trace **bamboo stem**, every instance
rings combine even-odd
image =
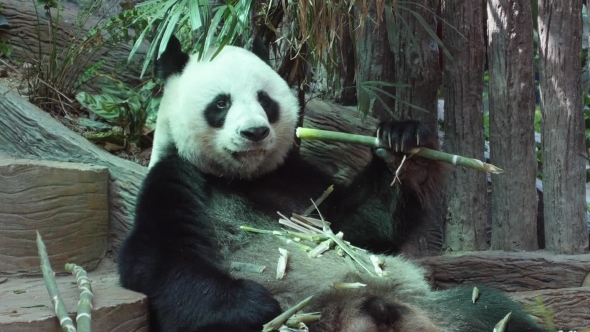
[[[69,316],[68,312],[62,299],[56,282],[54,277],[54,273],[51,267],[46,248],[38,231],[37,232],[36,242],[38,247],[38,252],[41,263],[41,268],[46,287],[52,303],[57,317],[64,332],[76,332],[76,329],[71,318]]]
[[[354,144],[364,145],[376,148],[385,147],[377,137],[346,133],[323,130],[308,128],[298,127],[295,134],[298,138]],[[460,156],[422,147],[411,150],[409,154],[414,154],[421,157],[433,160],[440,161],[452,164],[495,174],[499,174],[505,172],[500,168],[491,164],[483,162],[481,160]]]
[[[312,296],[310,296],[284,312],[280,315],[275,318],[271,321],[263,326],[263,332],[268,332],[273,331],[277,329],[281,326],[292,316],[306,306],[307,306],[312,298]]]
[[[93,298],[93,294],[91,288],[91,284],[87,276],[87,272],[80,266],[68,262],[65,266],[66,271],[72,273],[76,278],[77,284],[80,291],[80,299],[78,305],[76,320],[77,330],[80,332],[91,332],[91,314]]]

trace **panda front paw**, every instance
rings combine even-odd
[[[235,324],[241,328],[246,327],[249,329],[260,331],[263,325],[267,323],[283,312],[278,302],[267,289],[260,284],[251,280],[244,279],[240,279],[236,281],[234,292],[236,296],[235,309],[237,312]]]
[[[394,155],[406,154],[411,152],[411,150],[420,147],[425,147],[433,149],[437,149],[437,138],[428,128],[425,124],[419,121],[410,120],[400,121],[382,122],[377,129],[376,135],[385,147],[375,148],[375,154],[386,161]]]
[[[388,149],[395,153],[408,153],[413,149],[419,147],[436,148],[436,138],[423,122],[412,120],[408,120],[404,121],[400,121],[382,122],[378,127],[376,135]]]

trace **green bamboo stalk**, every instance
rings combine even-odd
[[[306,306],[307,306],[312,298],[312,296],[310,296],[284,312],[265,325],[263,325],[263,332],[268,332],[272,331],[277,330],[292,316]]]
[[[76,278],[77,284],[80,291],[80,299],[78,305],[76,320],[77,330],[80,332],[91,332],[91,314],[93,298],[93,294],[91,288],[91,284],[87,276],[87,272],[81,267],[75,264],[67,263],[65,266],[65,270],[73,274]]]
[[[51,267],[46,248],[38,231],[37,234],[36,240],[38,248],[38,252],[41,263],[41,268],[46,287],[52,303],[57,317],[64,332],[76,332],[76,329],[71,318],[69,316],[68,312],[62,299],[56,282],[54,278],[54,273]]]
[[[296,131],[297,138],[326,141],[363,145],[376,148],[383,147],[387,147],[376,137],[323,130],[308,128],[298,127]],[[500,168],[488,163],[482,162],[481,160],[460,156],[422,147],[411,150],[409,154],[414,154],[421,157],[433,160],[440,161],[452,164],[495,174],[500,174],[505,171]]]

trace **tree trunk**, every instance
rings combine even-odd
[[[537,168],[535,150],[534,127],[535,98],[532,17],[530,0],[488,0],[488,37],[489,77],[490,153],[491,163],[504,169],[506,173],[501,175],[492,175],[492,227],[491,248],[497,250],[538,250],[537,235],[537,196],[535,184]]]
[[[411,86],[404,88],[396,88],[395,94],[399,101],[395,105],[395,115],[403,120],[408,118],[423,121],[435,133],[438,129],[438,119],[437,104],[438,90],[441,83],[441,74],[439,62],[439,48],[437,43],[428,33],[426,29],[414,15],[415,13],[421,16],[433,32],[437,30],[437,19],[435,15],[438,0],[422,0],[417,2],[406,2],[402,5],[400,4],[396,7],[394,36],[389,36],[392,41],[391,47],[395,56],[395,82],[401,84],[407,84]],[[410,106],[404,103],[409,103],[424,109],[424,111]]]
[[[367,5],[368,16],[363,25],[361,34],[357,36],[356,43],[357,75],[357,97],[360,104],[363,97],[367,98],[367,92],[358,85],[366,81],[372,81],[395,82],[394,61],[394,56],[390,48],[388,41],[386,22],[384,16],[377,24],[373,22],[378,20],[377,16],[376,1],[370,1]],[[387,120],[392,118],[393,114],[390,114],[380,101],[376,100],[373,102],[372,115],[380,120]],[[383,102],[393,109],[395,104],[395,100],[389,96],[379,93]],[[383,85],[382,89],[391,94],[395,94],[395,88]],[[357,8],[356,17],[360,15],[359,11],[366,10]]]
[[[483,113],[482,95],[483,87],[484,45],[482,14],[483,6],[481,1],[444,1],[443,17],[445,21],[443,41],[454,59],[445,59],[445,68],[443,74],[443,82],[445,90],[445,107],[444,112],[445,140],[443,149],[448,152],[479,159],[484,158]],[[486,218],[486,176],[483,172],[457,167],[450,171],[447,194],[445,226],[445,241],[447,250],[482,250],[487,247],[485,230]],[[453,29],[457,28],[463,37]]]
[[[588,234],[585,211],[585,169],[584,124],[581,79],[582,66],[580,58],[582,41],[581,1],[549,0],[539,0],[539,37],[541,105],[543,114],[542,123],[543,173],[544,194],[545,200],[544,208],[546,249],[557,252],[568,253],[584,252],[588,250]]]
[[[339,23],[342,24],[342,33],[338,55],[339,64],[339,80],[340,87],[337,89],[333,89],[335,102],[344,106],[350,106],[357,105],[357,93],[355,88],[355,78],[356,74],[355,65],[355,52],[353,40],[354,26],[351,26],[352,22],[347,21]]]

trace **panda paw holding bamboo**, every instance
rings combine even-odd
[[[376,132],[376,136],[384,147],[374,149],[376,155],[382,158],[387,158],[391,153],[396,154],[409,154],[414,148],[424,147],[437,150],[436,137],[428,128],[425,124],[419,121],[411,120],[405,121],[398,121],[384,122],[380,123]]]

